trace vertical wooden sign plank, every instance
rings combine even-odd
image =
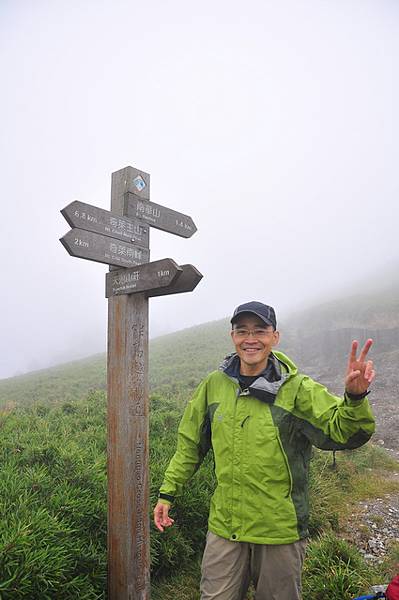
[[[148,351],[148,300],[144,293],[109,297],[108,314],[108,350],[107,373],[108,403],[108,600],[150,600],[149,498]],[[112,174],[111,212],[123,215],[123,194],[136,188],[137,195],[143,197],[149,196],[149,175],[128,167]]]

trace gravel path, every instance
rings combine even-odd
[[[351,516],[343,530],[344,537],[355,543],[367,561],[381,563],[393,543],[399,543],[399,493],[397,492],[383,497],[362,501],[357,506],[357,510],[353,512]],[[399,481],[399,472],[393,472],[391,475],[392,479]],[[398,453],[394,451],[396,459]]]

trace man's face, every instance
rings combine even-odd
[[[266,366],[269,355],[273,347],[279,342],[279,333],[273,330],[273,327],[267,325],[258,317],[250,313],[243,313],[236,321],[231,332],[232,339],[241,362],[241,374],[246,375],[256,375],[261,373]]]

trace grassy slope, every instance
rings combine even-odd
[[[301,359],[301,350],[297,341],[327,330],[335,330],[347,328],[392,329],[399,327],[399,270],[395,267],[374,276],[371,288],[369,280],[359,284],[360,293],[353,293],[292,314],[280,325],[283,332],[281,350],[285,348],[295,359]],[[157,338],[150,342],[150,385],[152,390],[175,393],[181,388],[192,389],[206,373],[216,368],[223,356],[232,349],[228,333],[229,319],[222,319]],[[92,389],[104,389],[106,384],[106,354],[98,354],[90,358],[12,378],[0,380],[0,406],[10,403],[28,403],[48,400],[55,401],[82,397]],[[397,348],[380,348],[386,353]]]
[[[81,400],[55,404],[51,402],[0,412],[0,456],[2,463],[0,474],[0,597],[4,600],[52,600],[56,598],[67,600],[104,600],[106,550],[105,545],[106,501],[105,451],[106,447],[105,407],[106,401],[104,392],[96,392]],[[384,567],[377,572],[367,567],[359,554],[338,538],[339,525],[348,510],[360,499],[398,490],[387,476],[396,464],[379,448],[368,446],[350,453],[339,453],[337,470],[331,470],[331,453],[315,452],[311,470],[311,530],[313,537],[304,577],[305,600],[348,600],[357,592],[366,589],[368,584],[384,580]],[[204,542],[209,501],[214,484],[212,459],[208,457],[172,508],[175,526],[162,535],[152,530],[151,542],[153,598],[159,600],[166,598],[177,600],[198,600],[199,555]],[[152,399],[150,452],[151,456],[151,506],[155,503],[158,489],[166,466],[174,451],[177,427],[182,407],[177,407],[175,399],[164,399],[154,395]]]
[[[192,390],[206,373],[216,368],[222,359],[232,348],[228,332],[229,328],[228,320],[220,320],[160,337],[150,342],[150,389],[174,394],[182,389]],[[106,354],[99,354],[92,357],[16,377],[0,380],[0,406],[50,401],[55,402],[81,398],[93,389],[106,389]]]
[[[348,556],[349,550],[337,546],[334,530],[345,516],[345,507],[354,488],[362,499],[389,489],[385,481],[385,469],[389,468],[380,454],[373,466],[373,474],[356,463],[361,454],[355,453],[337,475],[332,474],[325,464],[319,463],[315,472],[313,518],[313,532],[332,530],[332,537],[313,542],[305,583],[309,587],[323,584],[326,572],[336,573],[338,577],[357,590],[371,580],[377,581],[383,579],[382,570],[379,575],[368,571],[357,557]],[[231,348],[228,332],[228,320],[224,319],[152,340],[150,347],[150,380],[152,389],[159,396],[153,400],[153,434],[157,437],[170,429],[170,414],[186,401],[191,391],[203,376],[218,365],[221,359]],[[36,405],[38,411],[43,410],[43,405],[59,405],[59,410],[69,411],[68,404],[86,396],[88,390],[105,388],[105,354],[100,354],[88,359],[14,378],[0,381],[0,405]],[[308,311],[287,324],[288,330],[296,324],[314,330],[329,327],[364,326],[372,321],[373,326],[394,327],[399,323],[399,308],[396,295],[386,293],[382,295],[348,299]],[[197,600],[198,564],[194,559],[182,574],[175,573],[173,581],[154,580],[154,600],[171,596],[176,600]],[[185,533],[184,514],[197,518],[196,514],[190,514],[190,490],[181,507],[179,517],[182,521],[182,528],[176,531],[165,544],[164,557],[174,557],[175,564],[179,564],[188,549]],[[152,441],[153,463],[153,494],[165,465],[164,449],[157,449]],[[198,494],[207,494],[207,470],[197,482]],[[307,599],[321,600],[326,596],[309,593]],[[396,355],[397,350],[387,351],[387,357]],[[349,597],[349,592],[341,595],[338,600]],[[188,536],[191,525],[188,521],[186,529]],[[369,468],[371,459],[368,454],[366,462]],[[347,567],[348,560],[353,566],[352,570]],[[345,563],[336,562],[341,556]],[[158,417],[158,409],[164,416]],[[7,487],[3,497],[7,498]],[[196,540],[193,547],[199,547]]]
[[[39,402],[53,402],[66,401],[83,397],[92,389],[104,389],[106,378],[106,363],[104,354],[98,354],[86,359],[73,362],[11,378],[0,380],[0,406],[27,404]]]
[[[380,336],[384,337],[384,329],[393,329],[399,327],[399,283],[397,274],[392,272],[381,278],[379,287],[373,282],[373,291],[369,291],[369,286],[365,283],[360,294],[343,297],[293,314],[280,326],[283,332],[281,350],[287,349],[288,353],[301,364],[301,350],[298,342],[318,333],[345,328],[383,329]],[[181,389],[193,389],[204,375],[218,366],[221,360],[232,348],[228,333],[229,319],[222,319],[157,338],[150,342],[150,389],[175,394]],[[82,397],[91,389],[104,389],[106,384],[106,354],[98,354],[93,357],[16,377],[0,380],[0,406],[51,400],[56,401]],[[396,349],[383,347],[383,351],[388,355]]]

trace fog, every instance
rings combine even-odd
[[[0,377],[8,377],[106,350],[107,304],[104,294],[105,265],[70,257],[58,240],[70,229],[59,211],[74,199],[110,210],[111,173],[130,164],[151,174],[151,200],[191,216],[199,230],[190,240],[151,230],[151,260],[167,257],[196,266],[205,276],[193,293],[150,299],[150,329],[153,336],[229,315],[237,304],[254,298],[274,305],[281,316],[317,300],[333,297],[366,280],[368,289],[376,284],[375,274],[398,257],[398,141],[399,3],[392,1],[255,0],[244,3],[230,0],[187,2],[182,0],[135,2],[122,1],[2,1],[0,12],[2,212],[0,237],[2,265]]]

